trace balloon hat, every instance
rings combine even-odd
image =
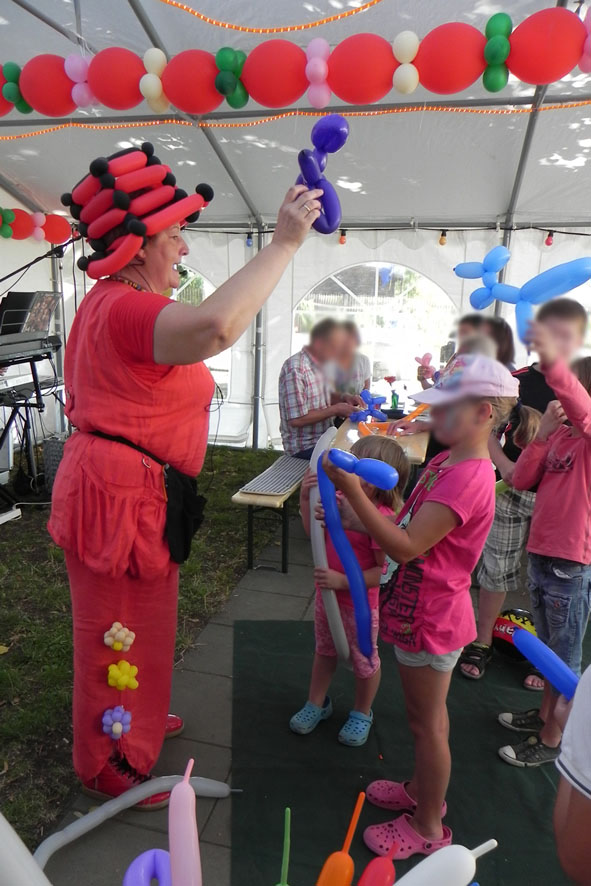
[[[107,157],[99,157],[90,164],[89,173],[68,193],[61,196],[62,203],[69,208],[71,216],[77,221],[80,235],[87,238],[93,253],[78,259],[78,267],[94,279],[115,273],[127,265],[136,255],[145,242],[145,237],[154,235],[175,224],[184,224],[196,221],[201,211],[214,198],[213,189],[207,184],[198,184],[192,196],[176,186],[176,179],[171,170],[155,156],[153,145],[146,141],[138,148],[127,149]]]

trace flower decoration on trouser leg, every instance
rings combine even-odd
[[[139,684],[136,678],[138,671],[137,667],[124,660],[120,660],[119,662],[108,665],[108,685],[121,690],[128,689],[132,690],[137,689]]]
[[[104,733],[116,741],[120,739],[122,735],[127,734],[130,730],[132,716],[131,712],[126,711],[124,707],[119,705],[113,708],[106,709],[102,717],[102,729]]]
[[[128,652],[135,639],[135,633],[117,621],[112,624],[110,629],[104,633],[104,644],[116,651]]]

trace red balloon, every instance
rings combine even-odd
[[[110,108],[121,110],[132,108],[144,100],[139,88],[139,81],[146,72],[142,59],[134,53],[124,48],[111,47],[99,52],[90,62],[87,78],[90,90],[101,103]]]
[[[14,105],[6,100],[2,95],[1,91],[4,84],[7,82],[4,77],[2,73],[1,66],[0,69],[0,117],[5,115],[13,109]]]
[[[12,239],[17,240],[22,240],[28,238],[32,233],[35,227],[35,224],[30,213],[19,208],[14,208],[15,219],[10,225],[13,232]]]
[[[465,23],[446,23],[436,28],[425,36],[421,42],[417,55],[413,63],[418,69],[420,82],[428,91],[440,94],[449,94],[461,91],[467,88],[481,76],[486,66],[484,51],[486,39],[482,33],[472,26]]]
[[[70,224],[65,217],[54,214],[46,215],[46,220],[43,228],[45,236],[45,240],[53,244],[60,244],[70,239],[71,235],[71,229]]]
[[[215,78],[219,72],[215,63],[215,57],[210,53],[200,50],[186,50],[173,57],[165,68],[161,76],[164,93],[171,103],[180,110],[190,113],[197,114],[210,112],[219,106],[223,100],[223,96],[215,89]]]
[[[19,78],[19,88],[23,97],[37,112],[49,116],[64,116],[72,113],[76,109],[76,104],[72,98],[71,93],[74,83],[67,75],[64,68],[65,59],[60,56],[49,54],[43,54],[33,58],[25,64]]]
[[[348,37],[335,47],[328,60],[329,71],[327,81],[333,92],[342,100],[352,104],[363,104],[376,102],[392,89],[392,78],[398,64],[393,54],[391,44],[382,37],[375,34],[363,33]]]
[[[260,104],[267,107],[276,108],[290,105],[301,97],[309,86],[305,71],[307,61],[305,53],[301,48],[289,41],[281,39],[273,39],[260,44],[247,56],[241,76],[242,83],[251,97]]]
[[[559,80],[572,70],[577,64],[581,56],[586,36],[585,26],[575,13],[563,8],[558,7],[545,9],[533,14],[522,22],[509,37],[511,48],[506,64],[511,72],[521,81],[535,85],[549,84]]]

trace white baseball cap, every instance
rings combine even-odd
[[[468,397],[506,397],[517,398],[519,394],[519,383],[505,366],[496,360],[479,354],[457,355],[440,374],[434,386],[411,397],[416,402],[435,406],[455,402]]]

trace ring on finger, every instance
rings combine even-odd
[[[307,214],[312,211],[312,207],[309,206],[308,203],[304,203],[302,208],[306,210],[306,214]]]

